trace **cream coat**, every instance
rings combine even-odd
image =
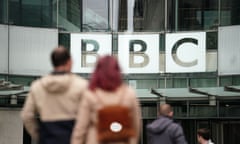
[[[125,85],[120,86],[115,92],[107,92],[97,88],[96,92],[99,97],[97,99],[96,94],[91,91],[87,91],[84,95],[82,102],[79,106],[79,111],[76,124],[72,135],[72,139],[71,144],[98,144],[97,137],[96,125],[97,121],[97,110],[99,110],[103,105],[102,103],[104,103],[104,105],[109,105],[116,104],[121,100],[121,104],[126,106],[130,108],[132,112],[134,120],[134,126],[136,130],[137,134],[137,137],[133,137],[130,141],[130,144],[137,144],[139,137],[141,121],[141,117],[139,103],[135,93],[133,89]],[[99,103],[99,98],[103,101]],[[121,96],[125,96],[122,99]]]
[[[74,74],[58,74],[56,75],[50,74],[43,77],[33,82],[23,108],[21,112],[21,117],[23,121],[24,125],[29,133],[33,139],[38,139],[40,131],[39,130],[39,124],[35,114],[39,114],[40,119],[41,123],[45,123],[50,122],[52,123],[57,122],[62,122],[72,120],[74,121],[76,118],[78,110],[78,105],[82,98],[84,91],[87,90],[88,82],[84,79]],[[56,130],[49,128],[51,130],[55,132]]]

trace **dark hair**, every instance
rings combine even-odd
[[[197,130],[197,134],[202,137],[206,140],[209,140],[210,138],[210,130],[206,128],[202,128]]]
[[[89,88],[92,90],[93,90],[98,87],[99,88],[104,89],[102,90],[112,91],[116,90],[122,83],[122,77],[120,67],[116,58],[112,56],[107,55],[100,58],[99,58],[94,71],[91,77]]]
[[[55,48],[51,54],[51,58],[52,64],[55,68],[56,67],[66,64],[66,63],[70,58],[70,54],[68,50],[63,46],[58,46],[60,47]]]

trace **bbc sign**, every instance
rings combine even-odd
[[[124,73],[160,73],[160,58],[159,47],[160,43],[158,34],[118,34],[118,58],[121,66]],[[206,49],[205,46],[205,34],[203,31],[198,33],[188,33],[170,34],[166,34],[166,52],[165,56],[166,68],[165,72],[171,73],[190,72],[204,72],[205,70]],[[79,34],[75,33],[71,35],[71,52],[73,60],[73,67],[72,71],[76,73],[91,73],[97,60],[98,56],[100,56],[108,54],[112,54],[112,34]]]

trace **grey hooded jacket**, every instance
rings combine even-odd
[[[173,122],[173,120],[167,117],[161,116],[157,118],[159,119],[154,120],[153,122],[147,125],[148,144],[187,144],[182,128],[179,124]]]

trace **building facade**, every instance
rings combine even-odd
[[[196,130],[202,127],[207,127],[211,129],[213,142],[220,144],[238,144],[240,140],[240,135],[237,131],[240,126],[240,110],[239,103],[240,95],[238,91],[240,83],[240,61],[239,57],[240,51],[240,0],[234,0],[147,0],[33,0],[0,0],[0,7],[0,78],[13,83],[29,86],[32,81],[52,70],[49,61],[49,54],[54,47],[60,44],[66,46],[72,53],[76,62],[73,72],[88,78],[97,55],[108,54],[116,55],[121,63],[124,70],[124,79],[127,83],[136,88],[141,103],[143,119],[143,132],[139,143],[146,144],[145,125],[157,117],[157,106],[161,103],[170,103],[174,108],[176,120],[181,123],[189,143],[197,143]],[[1,107],[12,109],[16,107],[21,108],[24,99],[19,99],[17,107],[4,100],[0,101]],[[23,132],[23,143],[29,143],[29,137]]]

